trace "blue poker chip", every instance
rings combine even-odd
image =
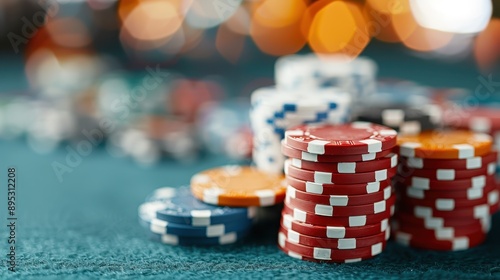
[[[230,223],[237,221],[250,222],[255,216],[256,212],[256,208],[226,207],[207,204],[199,200],[192,195],[189,187],[185,186],[177,188],[165,187],[157,189],[139,208],[139,215],[145,219],[150,221],[154,219],[162,220],[171,223],[182,225],[201,226],[205,226]]]
[[[224,245],[233,244],[244,239],[248,235],[249,231],[245,230],[246,231],[237,231],[228,233],[218,237],[209,237],[205,238],[193,237],[188,237],[170,234],[159,234],[148,231],[149,238],[157,242],[170,245],[193,246],[203,246],[220,245]]]
[[[232,232],[245,231],[250,229],[252,225],[252,221],[248,219],[241,220],[237,220],[229,224],[220,224],[205,226],[193,226],[189,225],[172,223],[154,218],[154,219],[148,221],[148,217],[140,216],[139,222],[144,228],[149,229],[152,233],[176,235],[186,237],[220,237]]]

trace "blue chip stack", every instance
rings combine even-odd
[[[203,203],[197,199],[192,195],[189,187],[182,187],[176,188],[164,187],[156,190],[139,208],[139,222],[146,230],[148,234],[152,239],[162,243],[173,245],[221,245],[234,243],[245,237],[249,232],[254,221],[256,210],[255,208],[240,208],[216,206]]]
[[[309,124],[331,123],[334,124],[343,123],[349,120],[351,100],[351,95],[336,88],[320,88],[305,90],[284,90],[273,87],[269,87],[256,90],[252,93],[251,100],[250,120],[253,132],[253,151],[252,156],[254,162],[259,169],[266,172],[278,174],[283,172],[284,161],[285,157],[281,152],[281,141],[286,130],[296,125]]]

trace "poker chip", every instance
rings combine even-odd
[[[462,159],[483,156],[491,152],[492,144],[492,137],[486,134],[470,132],[471,131],[433,131],[429,132],[425,132],[412,136],[402,136],[398,138],[398,145],[400,156],[411,157],[429,158],[434,159]]]
[[[248,208],[237,208],[216,206],[207,204],[200,201],[191,194],[190,187],[186,186],[177,188],[165,187],[157,189],[154,192],[139,208],[139,213],[144,216],[151,212],[151,219],[156,218],[167,222],[181,224],[196,226],[206,226],[247,219],[253,219],[256,213],[256,209],[252,207]]]
[[[358,195],[369,194],[377,192],[385,188],[391,184],[391,180],[385,180],[376,182],[372,182],[355,184],[326,184],[310,182],[303,180],[298,179],[290,176],[287,176],[286,180],[289,185],[298,190],[305,192],[314,194],[331,195]]]
[[[476,233],[464,236],[453,238],[446,240],[438,240],[431,234],[423,236],[399,230],[394,230],[392,234],[397,243],[407,246],[412,246],[412,247],[430,250],[456,251],[461,250],[465,250],[476,246],[482,243],[486,238],[486,234],[481,231],[477,231]]]
[[[289,197],[311,202],[335,206],[344,206],[361,205],[369,203],[374,203],[378,201],[385,200],[389,199],[392,194],[392,188],[393,187],[389,186],[378,192],[373,193],[371,194],[346,196],[348,195],[322,195],[312,194],[298,190],[288,185],[286,195]]]
[[[398,175],[394,176],[394,181],[401,183],[404,185],[419,189],[426,190],[440,190],[447,191],[466,190],[472,188],[484,188],[489,184],[493,183],[495,179],[493,175],[483,175],[477,176],[470,178],[451,181],[445,181],[431,180],[427,178],[412,176],[404,178]]]
[[[148,232],[149,237],[153,240],[161,243],[170,245],[191,246],[203,246],[224,245],[233,244],[243,239],[248,235],[248,231],[243,231],[239,232],[231,232],[218,237],[210,237],[206,238],[194,237],[188,237],[170,234],[161,234],[150,232]]]
[[[328,238],[324,238],[314,237],[298,233],[292,230],[288,230],[284,227],[280,227],[279,235],[283,235],[279,239],[285,239],[292,243],[315,247],[329,248],[341,250],[346,250],[359,248],[368,247],[381,242],[385,242],[389,239],[390,235],[390,228],[386,229],[386,231],[379,234],[374,235],[366,237],[350,238],[336,239]]]
[[[381,107],[377,106],[373,107],[373,105],[361,108],[355,113],[357,121],[371,122],[389,127],[397,131],[402,135],[412,135],[420,133],[424,131],[435,129],[436,125],[433,123],[431,114],[423,109],[406,106],[398,106],[391,104]]]
[[[420,199],[438,199],[443,198],[468,199],[468,200],[479,199],[497,187],[493,184],[488,184],[483,188],[472,188],[461,190],[452,190],[454,189],[446,190],[425,190],[417,188],[396,184],[395,188],[400,188],[405,197]]]
[[[493,151],[481,157],[473,157],[465,159],[431,159],[412,157],[401,157],[400,161],[405,165],[412,168],[423,169],[455,169],[459,170],[468,169],[476,169],[484,167],[496,161],[498,156],[497,151]]]
[[[396,174],[397,168],[384,169],[371,172],[357,173],[350,174],[334,173],[306,170],[302,169],[292,166],[290,161],[288,159],[285,163],[285,173],[286,175],[300,179],[317,183],[336,184],[347,184],[351,183],[353,184],[369,182],[374,182],[386,180]]]
[[[336,173],[342,173],[349,174],[365,172],[372,172],[383,169],[389,169],[397,166],[398,162],[398,158],[397,154],[391,153],[390,154],[380,159],[371,161],[363,162],[349,162],[327,163],[321,163],[309,161],[302,160],[295,158],[290,159],[290,165],[301,169],[318,171]]]
[[[342,250],[327,248],[307,246],[290,242],[286,237],[287,236],[281,234],[278,238],[278,242],[280,247],[291,250],[300,254],[307,257],[320,260],[333,260],[344,261],[354,259],[360,259],[364,258],[373,257],[381,253],[385,247],[386,241],[380,242],[370,246],[347,250]]]
[[[179,224],[171,223],[161,220],[157,219],[153,219],[149,220],[141,215],[140,218],[140,222],[143,227],[149,229],[152,233],[163,234],[168,234],[185,236],[196,237],[219,237],[228,233],[236,231],[242,231],[247,230],[252,226],[252,221],[247,219],[245,220],[241,220],[237,222],[228,224],[221,224],[206,226],[194,226]]]
[[[412,136],[402,136],[398,138],[398,147],[394,150],[399,150],[400,156],[400,162],[397,175],[393,178],[393,183],[399,198],[396,208],[398,213],[393,223],[393,231],[397,241],[406,245],[431,250],[455,250],[468,249],[481,243],[484,239],[485,234],[489,231],[491,215],[499,209],[499,191],[496,186],[495,177],[497,151],[492,151],[492,141],[489,135],[467,131],[435,131],[422,133]]]
[[[451,181],[479,176],[486,174],[487,175],[491,175],[495,173],[496,169],[496,164],[497,163],[493,162],[481,168],[460,170],[461,169],[447,169],[443,168],[431,169],[418,169],[410,168],[401,164],[399,167],[399,174],[410,174],[414,177],[425,178],[432,180],[445,181]]]
[[[191,190],[194,196],[208,204],[227,206],[243,207],[256,206],[270,206],[280,203],[284,200],[286,191],[286,182],[281,175],[268,174],[253,167],[247,166],[241,166],[229,165],[200,172],[194,175],[191,180]]]
[[[397,132],[387,127],[365,122],[354,122],[349,124],[339,125],[317,125],[299,126],[292,128],[285,133],[285,143],[293,148],[315,154],[341,155],[374,153],[393,148],[396,144],[397,140]]]
[[[354,263],[358,262],[372,258],[371,256],[369,257],[362,258],[348,259],[328,260],[321,260],[312,258],[305,256],[281,246],[279,243],[279,249],[284,253],[293,258],[306,261],[318,263]]]
[[[500,130],[500,113],[498,108],[484,107],[478,107],[476,108],[461,110],[455,114],[445,114],[443,120],[446,125],[453,127],[465,129],[469,129],[476,132],[486,133],[490,133],[497,130]]]
[[[387,156],[393,152],[390,149],[379,152],[373,153],[358,154],[348,155],[322,155],[310,153],[293,148],[289,146],[282,140],[281,147],[281,151],[285,156],[303,161],[328,163],[333,162],[331,163],[358,162],[363,162],[372,161],[383,158]]]
[[[484,204],[492,205],[494,204],[498,204],[499,199],[498,196],[498,190],[494,190],[479,198],[475,199],[464,199],[444,198],[440,198],[432,199],[434,198],[418,199],[405,197],[401,198],[401,203],[408,205],[413,205],[420,206],[431,207],[436,210],[443,211],[454,211],[459,209],[472,207]]]
[[[383,212],[371,215],[361,215],[341,217],[326,217],[317,215],[303,211],[299,209],[290,207],[285,202],[283,209],[283,213],[288,215],[294,220],[300,222],[314,225],[325,226],[334,226],[357,227],[364,226],[379,223],[383,220],[390,218],[394,213],[394,203]]]
[[[345,216],[362,215],[375,214],[383,212],[387,210],[395,199],[394,195],[387,200],[383,200],[373,203],[363,205],[351,206],[335,206],[320,204],[312,203],[314,202],[305,201],[287,196],[285,201],[290,207],[294,208],[317,215],[322,216]]]

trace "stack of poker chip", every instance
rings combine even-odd
[[[177,188],[163,187],[154,191],[139,208],[139,222],[145,229],[150,238],[161,243],[172,245],[199,246],[232,244],[244,238],[249,233],[256,213],[255,208],[249,207],[225,207],[215,206],[204,203],[197,199],[192,195],[189,187],[181,187]]]
[[[397,140],[397,132],[387,127],[365,122],[354,122],[341,125],[304,125],[295,127],[287,131],[282,146],[283,153],[290,158],[285,162],[285,172],[288,185],[278,238],[279,247],[291,257],[314,261],[339,262],[355,262],[374,257],[382,252],[390,236],[389,219],[394,212],[395,196],[392,191],[391,178],[397,171],[398,156],[392,152]]]
[[[465,131],[435,131],[423,133],[415,136],[400,136],[398,143],[400,158],[398,174],[395,178],[394,185],[398,192],[397,217],[393,225],[393,234],[397,242],[409,246],[432,250],[464,250],[478,245],[483,242],[489,229],[492,215],[499,208],[498,195],[495,179],[495,160],[498,152],[492,150],[492,140],[489,135]]]
[[[432,130],[437,128],[437,124],[434,122],[431,114],[422,108],[407,106],[388,105],[384,106],[372,106],[374,105],[357,110],[359,111],[355,112],[355,119],[358,121],[362,121],[375,123],[387,126],[397,131],[401,134],[408,135],[414,135],[425,131]]]
[[[251,102],[250,120],[253,133],[253,150],[252,155],[254,163],[259,169],[270,173],[281,174],[283,171],[284,157],[280,151],[280,145],[286,130],[294,126],[304,124],[310,124],[329,123],[333,124],[344,123],[348,120],[350,113],[351,97],[349,93],[343,92],[336,88],[323,88],[304,90],[300,91],[294,90],[285,91],[272,87],[268,87],[259,89],[252,93]]]
[[[353,60],[347,59],[344,57],[335,55],[318,57],[314,54],[308,54],[306,55],[291,55],[282,57],[277,60],[275,67],[275,78],[277,87],[286,90],[292,90],[303,89],[307,90],[325,87],[337,87],[348,92],[352,93],[355,100],[361,100],[365,97],[374,93],[376,89],[376,82],[377,66],[375,62],[365,57],[359,57]]]

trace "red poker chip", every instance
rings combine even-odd
[[[483,175],[474,177],[467,179],[463,179],[451,181],[443,181],[431,180],[427,178],[412,176],[404,178],[398,175],[393,177],[393,182],[407,186],[411,186],[411,187],[424,190],[449,191],[466,190],[472,188],[484,188],[491,184],[495,184],[495,175]]]
[[[407,205],[418,206],[430,207],[437,210],[442,211],[453,211],[465,208],[475,207],[475,206],[487,204],[489,205],[498,204],[499,199],[498,194],[499,196],[498,190],[494,190],[479,199],[468,200],[464,199],[445,198],[429,199],[418,199],[401,196],[400,203]]]
[[[432,217],[420,218],[404,212],[398,211],[394,217],[399,223],[411,224],[418,227],[427,229],[431,229],[447,227],[482,227],[486,220],[490,220],[490,217],[479,219],[467,219],[459,218],[455,219],[449,218],[440,218]]]
[[[447,191],[439,190],[424,190],[412,187],[410,187],[398,184],[395,184],[395,188],[403,195],[407,197],[418,199],[436,199],[445,198],[466,199],[471,200],[480,198],[484,196],[493,190],[497,188],[495,184],[490,184],[482,188],[472,188],[461,190],[451,190]]]
[[[282,213],[282,214],[286,214],[292,217],[293,220],[300,222],[314,225],[325,226],[334,226],[353,227],[357,227],[375,224],[380,223],[382,220],[390,218],[394,213],[395,206],[391,205],[383,212],[371,215],[358,215],[354,216],[332,217],[328,217],[320,216],[306,212],[296,208],[291,208],[285,202]]]
[[[354,184],[370,182],[381,181],[389,179],[395,175],[397,171],[396,167],[388,169],[378,170],[379,171],[350,174],[333,173],[316,171],[304,170],[290,165],[290,161],[286,160],[284,169],[286,175],[294,177],[300,179],[304,180],[318,183],[335,184]]]
[[[365,237],[351,238],[340,239],[328,238],[323,238],[305,235],[292,230],[288,230],[284,227],[280,227],[279,234],[284,236],[278,238],[284,238],[292,243],[308,246],[324,248],[330,248],[338,250],[347,250],[371,246],[377,243],[384,242],[388,240],[390,236],[390,227],[383,232],[375,235]]]
[[[404,177],[413,176],[418,177],[427,178],[431,180],[446,181],[451,181],[471,178],[482,175],[490,175],[495,174],[496,168],[496,164],[495,162],[487,164],[489,165],[476,169],[459,170],[451,169],[446,169],[442,168],[438,169],[417,169],[408,167],[403,164],[399,164],[398,172],[399,176]]]
[[[499,203],[492,205],[484,204],[473,207],[467,208],[463,208],[452,211],[442,211],[434,209],[431,207],[417,206],[401,204],[398,204],[398,211],[407,213],[413,215],[417,217],[430,217],[453,218],[485,218],[493,214],[497,211],[499,207]]]
[[[463,170],[476,169],[481,168],[486,166],[490,163],[497,161],[498,154],[497,151],[492,151],[491,153],[481,157],[476,157],[464,159],[432,159],[418,158],[400,157],[400,162],[405,165],[411,168],[424,169],[450,169]]]
[[[282,140],[281,149],[282,153],[287,157],[294,158],[311,162],[335,163],[342,162],[366,162],[375,160],[383,158],[392,153],[391,149],[384,150],[380,152],[374,153],[359,154],[347,155],[322,155],[314,154],[299,150],[291,147],[287,145]]]
[[[428,229],[419,227],[403,221],[400,224],[396,221],[392,221],[391,226],[396,230],[400,230],[405,232],[409,232],[418,236],[433,236],[435,239],[440,240],[450,239],[462,236],[470,235],[478,232],[479,231],[486,233],[490,229],[490,224],[486,221],[487,224],[474,227],[473,226],[459,227],[449,227],[433,229]]]
[[[382,158],[370,161],[362,162],[348,162],[326,163],[322,163],[302,160],[295,158],[290,159],[290,164],[295,167],[306,170],[327,172],[334,173],[350,174],[366,172],[373,172],[379,170],[385,169],[389,169],[397,166],[398,162],[398,155],[394,153],[391,153],[386,156]]]
[[[315,154],[330,155],[363,154],[380,152],[395,147],[397,142],[397,132],[391,128],[371,123],[363,122],[352,122],[352,123],[337,125],[328,124],[314,125],[303,125],[292,128],[286,131],[285,136],[285,143],[289,146],[293,148]]]
[[[329,205],[319,204],[292,198],[287,196],[284,201],[293,209],[296,208],[303,211],[315,214],[321,216],[351,216],[373,214],[381,213],[389,209],[396,199],[395,195],[393,195],[387,200],[382,200],[377,202],[364,205],[352,206],[333,206]]]
[[[430,235],[425,235],[423,236],[400,230],[393,230],[392,235],[397,243],[404,245],[422,249],[431,250],[455,251],[468,249],[476,246],[484,242],[486,238],[486,234],[481,231],[479,231],[473,234],[459,237],[448,240],[437,240],[434,236]]]
[[[387,200],[392,194],[392,188],[393,187],[389,186],[380,191],[371,194],[361,195],[324,195],[312,194],[298,190],[288,185],[287,190],[287,196],[298,199],[315,203],[336,206],[345,206],[362,205],[372,203],[383,200]]]
[[[320,260],[304,256],[298,253],[283,247],[279,244],[278,247],[280,250],[289,256],[296,259],[312,262],[319,263],[352,263],[359,262],[364,260],[368,260],[374,257],[359,258],[353,259],[349,259],[329,260]]]
[[[314,225],[308,224],[293,220],[292,216],[285,214],[281,216],[281,224],[284,228],[310,236],[326,238],[347,238],[362,237],[374,235],[383,232],[388,228],[388,224],[389,220],[385,219],[378,223],[364,226],[356,227],[334,226],[324,226]]]
[[[293,243],[288,241],[284,235],[279,235],[278,240],[279,246],[291,251],[296,252],[301,255],[307,257],[315,259],[324,260],[334,260],[343,261],[356,259],[373,257],[381,253],[385,248],[387,241],[380,242],[370,246],[354,249],[346,250],[342,250],[327,248],[315,247],[298,244]]]
[[[329,195],[356,195],[369,194],[377,192],[391,185],[391,180],[386,180],[378,182],[374,182],[354,184],[325,184],[310,182],[299,179],[293,177],[287,176],[286,179],[288,184],[296,189],[307,193]]]

